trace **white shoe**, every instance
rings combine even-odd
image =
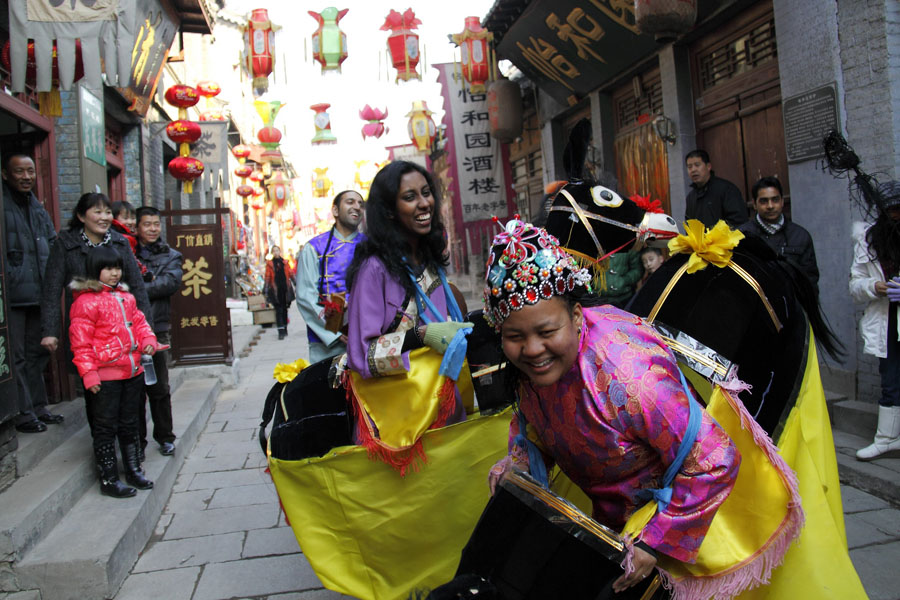
[[[858,460],[866,461],[881,457],[890,452],[900,451],[900,406],[879,406],[877,431],[873,443],[868,446],[857,451],[856,456]]]

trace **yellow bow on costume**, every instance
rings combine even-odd
[[[287,383],[291,381],[304,369],[309,366],[309,362],[305,359],[301,358],[291,363],[277,363],[273,372],[273,377],[280,383]]]
[[[726,267],[732,258],[732,251],[745,236],[739,231],[730,229],[724,221],[719,220],[712,229],[706,230],[702,222],[692,218],[685,223],[686,235],[680,235],[669,241],[668,248],[671,254],[686,253],[691,252],[686,271],[689,275],[703,269],[710,263],[720,268]]]

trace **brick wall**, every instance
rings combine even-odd
[[[64,227],[71,217],[73,209],[82,193],[79,150],[80,146],[80,137],[78,120],[79,116],[77,93],[77,87],[72,90],[60,92],[63,115],[57,118],[54,125],[54,131],[56,143],[57,170],[59,189],[59,199],[61,222]]]
[[[846,136],[862,160],[863,169],[881,178],[896,178],[900,173],[900,81],[890,75],[900,69],[900,6],[895,0],[839,0],[837,13],[840,47],[840,59],[845,89]],[[880,381],[877,358],[862,353],[862,343],[857,345],[857,399],[876,402],[880,395]]]
[[[126,198],[133,206],[138,207],[144,204],[142,185],[142,164],[141,125],[130,127],[123,137],[123,149],[125,169],[125,186]]]

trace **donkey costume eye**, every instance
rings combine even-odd
[[[615,208],[621,206],[624,200],[617,194],[611,190],[602,186],[596,186],[591,188],[591,194],[594,204],[600,207],[606,207]]]

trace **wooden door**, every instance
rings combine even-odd
[[[737,185],[749,205],[751,188],[760,177],[775,175],[781,180],[788,203],[790,192],[781,110],[781,97],[774,24],[771,1],[756,4],[726,25],[692,45],[692,70],[695,98],[698,147],[708,151],[715,174]]]

